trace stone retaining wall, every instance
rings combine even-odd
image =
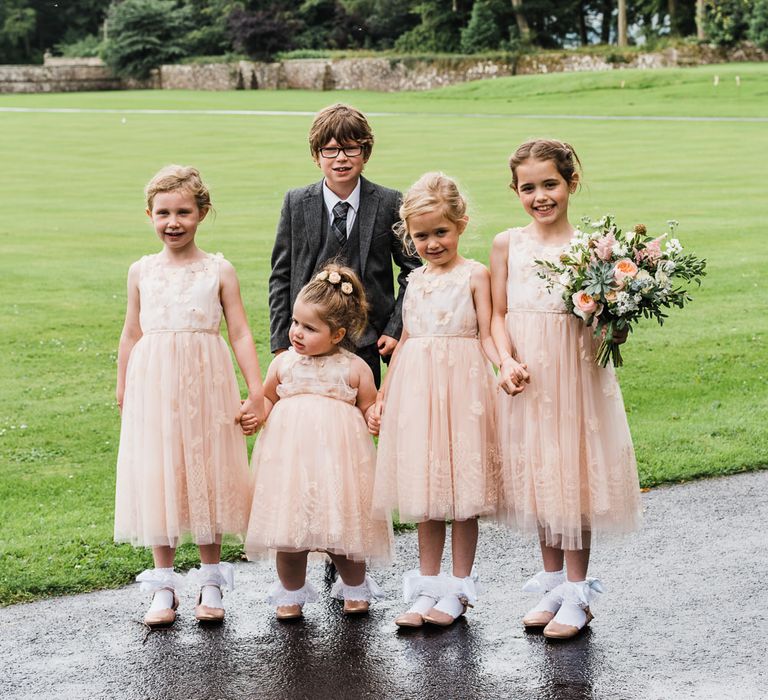
[[[767,61],[768,57],[765,52],[747,44],[727,52],[714,47],[693,45],[654,53],[623,53],[589,54],[563,51],[528,54],[507,60],[472,59],[465,57],[419,60],[408,58],[293,59],[275,63],[241,61],[232,63],[169,65],[159,68],[147,82],[125,81],[118,79],[97,59],[46,59],[45,66],[24,66],[0,65],[0,93],[29,92],[54,92],[140,88],[215,90],[253,89],[364,90],[392,92],[411,90],[427,90],[478,79],[515,75],[561,72],[604,71],[626,68],[655,68],[697,65],[733,61]]]

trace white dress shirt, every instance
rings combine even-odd
[[[328,220],[329,230],[334,218],[333,209],[338,202],[347,202],[350,206],[347,212],[346,227],[347,238],[352,230],[359,207],[361,186],[359,178],[355,188],[345,201],[329,189],[324,179],[322,189],[325,204],[329,219]]]

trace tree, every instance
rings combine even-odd
[[[476,0],[473,6],[469,23],[461,32],[461,52],[469,54],[476,53],[488,50],[498,49],[502,41],[502,36],[499,30],[497,21],[493,11],[487,0]]]
[[[183,39],[192,26],[190,8],[177,6],[173,0],[125,0],[109,9],[109,34],[106,44],[104,59],[117,75],[142,79],[148,77],[151,70],[165,63],[172,63],[187,55],[187,49]]]
[[[295,18],[289,10],[277,2],[260,3],[260,9],[252,10],[236,7],[229,16],[227,21],[228,33],[235,47],[255,59],[270,60],[278,51],[288,51],[295,48],[295,36],[305,28],[302,22]]]

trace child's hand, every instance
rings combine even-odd
[[[530,375],[527,370],[527,365],[518,363],[514,358],[510,357],[502,362],[499,374],[499,385],[508,395],[513,396],[520,393],[525,389],[525,385],[530,382]]]
[[[380,425],[380,416],[376,416],[375,404],[373,404],[365,411],[365,419],[368,427],[369,433],[375,436],[379,435]]]
[[[376,402],[367,409],[365,416],[369,431],[373,435],[378,435],[381,427],[381,416],[383,412],[384,404],[384,397],[380,391],[377,395]]]
[[[245,400],[241,401],[241,407],[237,422],[239,422],[245,435],[252,435],[261,428],[265,420],[266,414],[264,404],[264,400],[259,397],[253,399],[249,398]]]
[[[391,356],[398,344],[398,340],[390,336],[383,335],[377,340],[377,345],[380,356],[384,357]]]

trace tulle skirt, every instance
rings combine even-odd
[[[518,311],[507,313],[506,327],[522,362],[527,364],[532,379],[525,390],[515,397],[499,393],[499,428],[502,457],[502,491],[498,518],[524,531],[536,532],[547,545],[567,549],[580,549],[589,545],[581,533],[624,533],[638,528],[641,514],[636,462],[620,389],[612,367],[601,368],[594,361],[595,342],[591,330],[574,317],[566,314]]]
[[[391,521],[374,521],[370,515],[376,456],[374,444],[361,413],[357,407],[338,399],[316,394],[299,394],[278,400],[258,440],[252,459],[255,481],[251,512],[245,546],[250,559],[267,557],[270,551],[324,551],[346,556],[354,560],[382,564],[392,560],[394,542]]]
[[[244,535],[250,506],[251,482],[245,438],[236,420],[240,406],[240,395],[228,347],[220,335],[210,333],[165,332],[145,334],[133,348],[128,362],[117,469],[115,520],[115,539],[143,546],[176,546],[185,539],[201,545],[215,543],[223,534]]]
[[[428,520],[461,520],[492,513],[496,508],[499,464],[495,414],[496,379],[477,338],[433,336],[429,337],[409,337],[398,355],[388,389],[381,427],[374,501],[374,515],[383,516],[394,510],[402,522],[422,522]]]

